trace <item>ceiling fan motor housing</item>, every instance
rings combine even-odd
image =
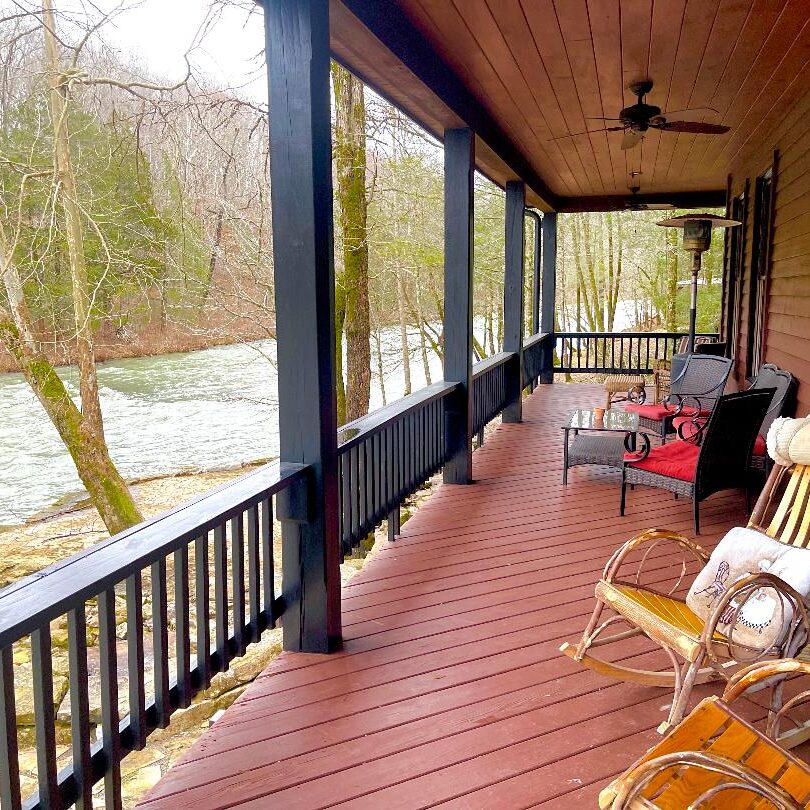
[[[639,102],[631,106],[622,109],[619,116],[624,124],[638,131],[647,131],[651,119],[660,117],[661,113],[661,109],[654,105],[649,105],[643,102]]]

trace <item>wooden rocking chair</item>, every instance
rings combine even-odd
[[[796,809],[810,807],[810,768],[776,744],[776,730],[788,710],[807,700],[810,692],[802,692],[787,702],[777,715],[771,714],[764,734],[745,721],[731,708],[731,704],[747,690],[762,683],[796,674],[810,674],[810,664],[794,660],[780,660],[756,664],[742,671],[731,680],[721,699],[715,696],[704,699],[667,738],[655,746],[599,795],[599,807],[603,810],[634,810],[644,808],[663,810],[681,810],[685,808],[760,808]]]
[[[596,672],[619,679],[675,689],[668,719],[658,728],[664,734],[683,719],[694,684],[720,679],[729,679],[735,671],[754,662],[776,658],[794,658],[810,636],[810,622],[805,599],[786,583],[772,574],[758,573],[742,578],[726,591],[708,621],[704,621],[687,607],[685,600],[675,593],[682,587],[689,563],[705,564],[709,555],[690,539],[673,531],[650,529],[627,542],[610,557],[595,590],[597,604],[580,640],[574,644],[564,643],[560,649],[563,653]],[[768,479],[748,525],[786,544],[802,547],[810,546],[810,466],[796,465],[790,469],[775,467]],[[733,632],[742,608],[749,599],[764,589],[772,592],[792,618],[788,631],[778,646],[762,650],[745,647],[733,640]],[[612,663],[591,654],[593,648],[644,634],[660,645],[670,660],[673,669],[668,672],[635,669]],[[641,582],[645,564],[653,550],[663,542],[673,543],[681,555],[676,583],[667,591],[645,587]],[[760,526],[770,510],[771,501],[787,476],[788,480],[784,494],[767,528]],[[726,633],[719,630],[720,619],[733,600],[733,619]],[[609,635],[602,633],[617,621],[630,627]],[[773,709],[778,711],[782,690],[777,686],[772,693]],[[810,738],[809,725],[802,736],[794,736],[791,746]],[[604,608],[610,608],[615,614],[600,623]]]

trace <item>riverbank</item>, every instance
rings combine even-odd
[[[177,327],[150,330],[143,333],[118,336],[100,334],[95,337],[94,352],[97,363],[124,359],[152,357],[198,351],[213,347],[226,346],[275,338],[275,330],[254,323],[242,326],[238,331],[220,329],[212,330],[200,329],[190,330]],[[58,367],[76,365],[75,345],[41,337],[48,360]],[[17,373],[19,369],[12,355],[0,344],[0,373]]]

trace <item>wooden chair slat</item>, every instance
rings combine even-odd
[[[727,778],[725,775],[696,768],[686,768],[672,779],[668,785],[656,796],[655,793],[645,790],[643,794],[649,798],[655,797],[655,801],[662,807],[687,807],[696,797]],[[734,722],[704,750],[727,757],[739,762],[753,746],[758,738],[755,732],[738,723]],[[717,798],[725,804],[725,797],[721,793]]]
[[[810,483],[810,469],[806,468],[800,477],[798,489],[789,510],[786,523],[781,538],[782,542],[790,545],[797,544],[798,536],[793,536],[800,519]]]
[[[810,774],[806,771],[792,763],[790,763],[782,776],[777,780],[777,784],[784,788],[793,797],[807,806],[810,795]]]
[[[806,547],[810,538],[810,503],[803,501],[801,508],[798,511],[803,515],[802,520],[794,541],[794,544],[801,547]],[[810,467],[806,467],[805,480],[810,479]],[[810,499],[810,492],[808,492],[807,498]]]
[[[779,533],[792,504],[796,490],[802,477],[804,472],[804,468],[797,467],[792,472],[785,492],[770,524],[766,531],[769,536],[776,538]]]

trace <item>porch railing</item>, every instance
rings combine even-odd
[[[389,532],[394,536],[398,529],[400,504],[441,468],[445,461],[444,416],[445,399],[458,389],[458,384],[441,381],[348,424],[339,430],[339,472],[341,492],[340,529],[343,554],[349,554],[382,520],[389,519]]]
[[[619,333],[597,332],[559,332],[554,335],[555,353],[559,364],[554,367],[554,372],[571,374],[584,373],[633,373],[652,374],[654,361],[658,359],[668,360],[676,352],[681,341],[687,334],[686,332],[625,332]],[[701,337],[717,338],[717,334],[701,333]]]
[[[267,465],[215,490],[0,590],[0,717],[5,726],[0,734],[0,805],[4,810],[92,804],[92,787],[103,779],[108,806],[120,806],[122,758],[144,746],[151,731],[167,726],[174,711],[189,706],[194,695],[209,686],[213,674],[223,671],[284,614],[285,605],[275,586],[273,531],[276,497],[289,495],[299,505],[306,496],[309,467],[301,465]],[[399,530],[399,506],[447,461],[445,425],[447,399],[458,391],[458,384],[440,381],[346,426],[339,431],[340,543],[346,554],[386,518],[392,538]],[[474,365],[472,390],[473,432],[479,432],[508,405],[508,375],[517,372],[516,353],[502,352]],[[20,699],[33,704],[33,737],[36,743],[38,790],[29,798],[21,795],[17,706]],[[527,340],[521,363],[524,386],[534,382],[551,350],[550,336],[537,335]],[[16,657],[29,663],[15,674]],[[98,685],[91,681],[90,672],[98,672]],[[69,738],[68,751],[60,743]]]
[[[516,356],[516,353],[500,352],[476,363],[473,367],[473,389],[472,394],[473,402],[472,435],[477,434],[504,409],[507,403],[507,367]]]
[[[120,807],[121,790],[120,763],[125,754],[143,747],[151,731],[167,726],[174,710],[189,706],[193,695],[209,686],[212,674],[228,670],[230,661],[238,656],[284,613],[284,603],[274,586],[273,533],[273,497],[304,483],[308,470],[302,465],[267,465],[208,494],[8,586],[0,594],[0,792],[2,809],[66,807],[76,802],[92,808],[92,785],[104,779],[107,806]],[[30,687],[37,757],[38,792],[23,801],[20,784],[16,703],[22,687]],[[70,750],[57,759],[58,721],[54,678],[69,701],[69,728]],[[90,670],[99,672],[99,729],[92,728]],[[30,667],[19,669],[15,686],[15,654],[30,661]],[[147,649],[155,662],[150,677],[144,661]],[[55,649],[66,649],[66,655],[54,658]]]

